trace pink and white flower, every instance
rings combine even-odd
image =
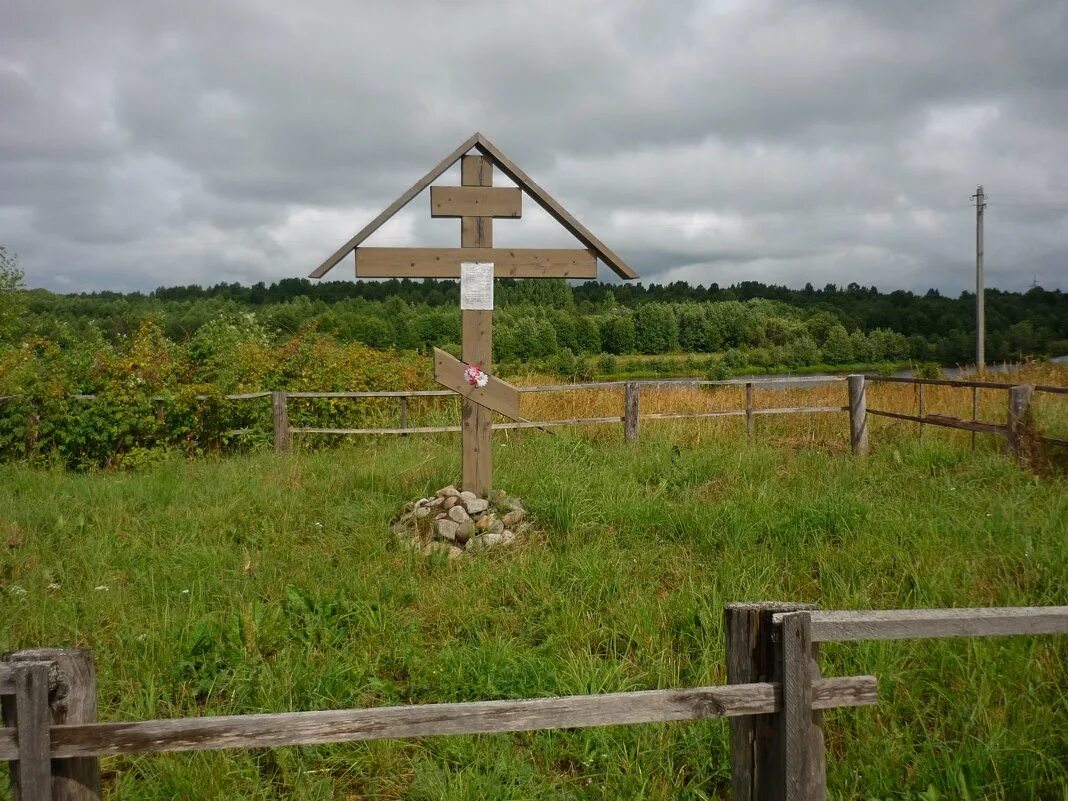
[[[468,383],[475,387],[484,388],[488,383],[489,376],[481,369],[480,365],[473,364],[467,366],[464,375]]]

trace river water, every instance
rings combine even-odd
[[[784,387],[805,388],[819,385],[828,378],[836,378],[841,377],[847,373],[832,373],[808,375],[799,375],[788,372],[772,373],[734,376],[731,380],[750,380],[757,381],[775,378],[792,378],[809,379],[794,381],[780,386]],[[941,368],[941,373],[947,378],[965,378],[975,372],[973,366]],[[987,372],[998,373],[1007,373],[1022,366],[1017,363],[1004,363],[987,366]],[[892,375],[900,377],[912,377],[914,372],[910,369],[895,371]],[[1068,364],[1068,356],[1052,357],[1051,362],[1059,364]]]

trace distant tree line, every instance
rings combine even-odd
[[[572,286],[564,281],[497,280],[494,358],[506,368],[549,360],[566,368],[571,359],[595,355],[696,353],[717,354],[724,369],[851,365],[910,360],[948,365],[971,362],[974,351],[974,294],[964,293],[954,299],[931,290],[923,294],[901,291],[886,293],[859,285],[792,288],[745,281],[725,288],[676,282],[650,285],[593,282]],[[111,342],[130,334],[145,320],[155,321],[172,341],[186,341],[209,321],[250,312],[273,335],[289,336],[308,329],[377,348],[425,351],[434,346],[455,348],[461,339],[457,282],[445,280],[334,281],[322,283],[294,278],[271,284],[170,287],[146,294],[105,292],[59,295],[39,289],[27,293],[25,328],[59,342],[85,337],[90,327]],[[1037,288],[1021,293],[987,290],[988,360],[1005,360],[1068,353],[1068,293]]]

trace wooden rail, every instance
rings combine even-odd
[[[736,685],[560,697],[321,711],[181,718],[136,722],[112,722],[51,727],[50,757],[55,759],[125,754],[294,746],[443,735],[467,735],[703,719],[774,713],[782,708],[780,684],[754,683]],[[874,676],[823,679],[813,688],[812,709],[870,705],[877,702],[877,685]],[[9,760],[20,758],[15,729],[0,730],[0,759]]]
[[[1020,385],[1001,382],[959,380],[953,379],[927,379],[907,377],[864,376],[859,378],[862,384],[866,381],[915,384],[918,388],[919,414],[913,415],[889,410],[869,409],[862,402],[862,418],[868,414],[919,423],[921,438],[926,425],[963,430],[972,432],[972,446],[974,450],[976,433],[996,434],[1005,437],[1005,450],[1023,463],[1030,457],[1025,441],[1029,437],[1047,444],[1058,446],[1068,446],[1068,440],[1038,434],[1028,430],[1032,393],[1068,394],[1068,387],[1048,385]],[[966,420],[944,415],[931,414],[927,412],[923,388],[930,385],[972,389],[972,420]],[[1007,390],[1007,421],[1003,424],[978,420],[978,388]]]
[[[933,609],[811,612],[811,641],[816,642],[1019,635],[1062,634],[1068,633],[1068,606],[962,609]]]

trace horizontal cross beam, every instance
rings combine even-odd
[[[469,216],[503,218],[521,218],[522,194],[519,188],[483,186],[462,186],[458,187],[444,186],[432,186],[430,196],[431,216],[435,218],[452,218]]]
[[[592,251],[584,249],[451,248],[395,248],[359,247],[355,250],[355,273],[358,278],[459,278],[461,262],[493,262],[495,278],[576,278],[595,279],[597,272],[596,257]]]

